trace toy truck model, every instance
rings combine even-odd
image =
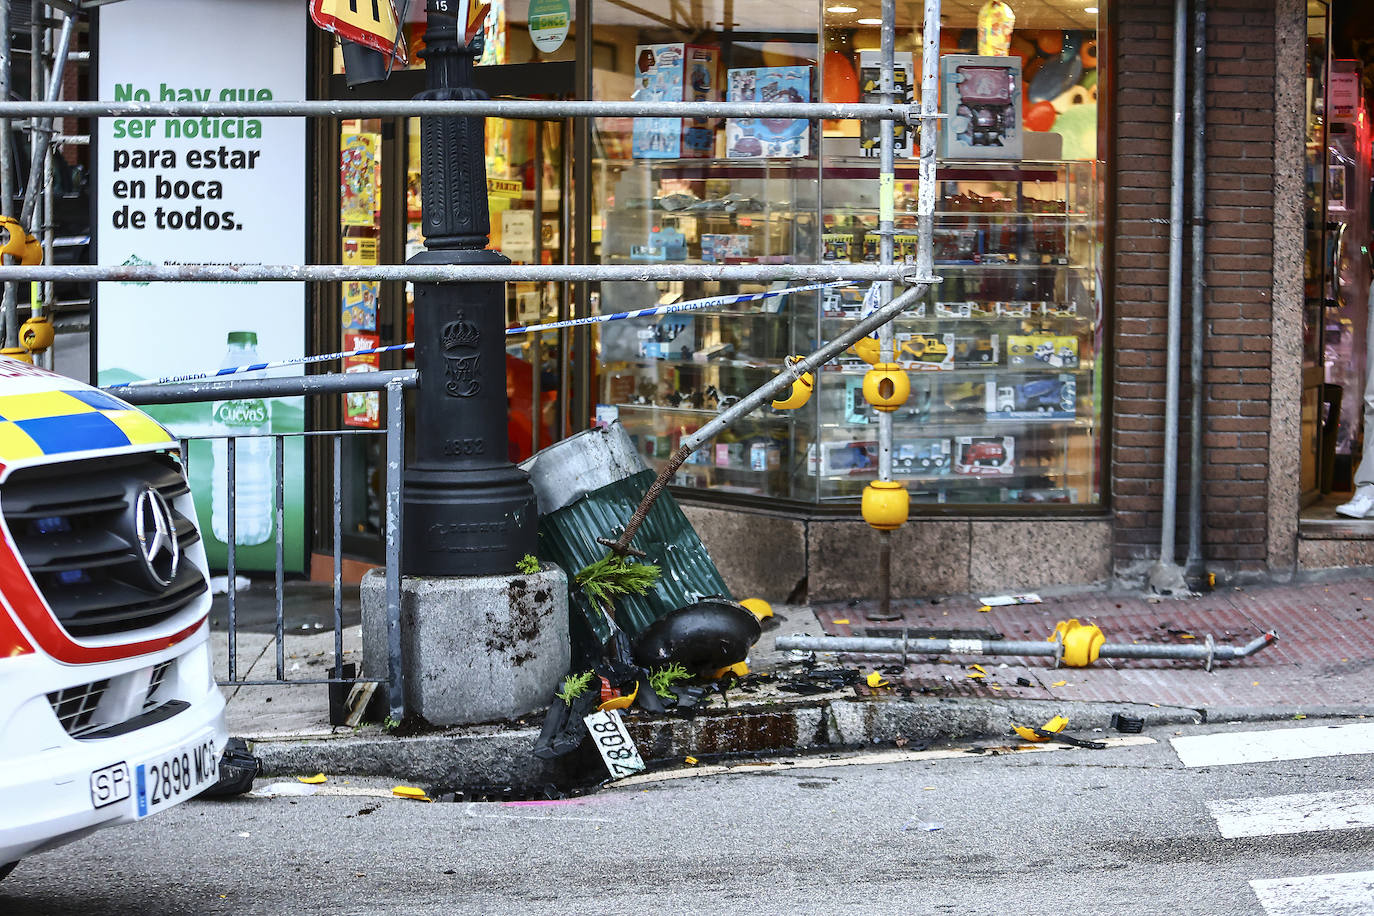
[[[1034,411],[1045,413],[1074,410],[1074,399],[1071,387],[1058,379],[1047,378],[1032,380],[1013,385],[1005,385],[997,387],[997,410],[1005,413]]]
[[[1006,460],[1006,451],[1001,444],[990,442],[975,442],[964,452],[963,463],[967,465],[977,465],[994,466],[999,465]]]
[[[0,879],[23,857],[79,839],[99,828],[141,820],[194,796],[217,783],[219,758],[226,744],[223,697],[215,684],[208,642],[210,596],[205,556],[176,439],[151,419],[113,396],[26,364],[0,357]]]
[[[910,354],[913,359],[923,362],[939,363],[944,361],[950,353],[947,344],[937,337],[915,334],[908,340],[901,345],[901,352]]]

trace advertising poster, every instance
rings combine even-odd
[[[355,133],[342,135],[340,153],[340,224],[346,227],[370,227],[376,225],[376,214],[380,206],[380,135],[372,133]]]
[[[95,237],[100,265],[305,264],[305,124],[301,118],[100,118],[95,173],[97,205]],[[297,0],[141,0],[103,6],[99,9],[98,98],[109,101],[218,101],[303,99],[306,87],[306,16]],[[97,286],[96,371],[101,386],[304,356],[305,292],[303,284],[279,282],[165,283],[102,282]],[[239,569],[271,570],[275,563],[275,434],[294,434],[304,430],[304,399],[245,400],[153,407],[149,411],[179,436],[242,436],[237,447],[237,531],[227,531],[226,439],[196,440],[190,448],[188,470],[210,564],[223,569],[228,537],[235,538]],[[305,466],[302,437],[287,435],[285,441],[285,544],[287,569],[304,570]]]

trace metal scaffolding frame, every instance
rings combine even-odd
[[[54,137],[53,119],[129,117],[194,119],[303,117],[344,118],[390,118],[428,115],[524,119],[624,117],[689,117],[830,119],[878,121],[880,126],[878,182],[880,257],[876,264],[698,265],[514,265],[472,267],[392,265],[98,266],[0,265],[0,282],[5,285],[4,325],[7,345],[15,343],[14,283],[21,281],[58,281],[298,281],[405,280],[417,282],[546,281],[580,282],[629,281],[844,281],[881,283],[883,306],[808,357],[780,369],[780,373],[690,439],[697,445],[804,373],[839,354],[855,332],[878,335],[882,363],[894,361],[892,320],[940,279],[933,275],[933,237],[936,175],[936,126],[943,117],[938,111],[938,54],[924,54],[919,104],[909,104],[894,91],[896,0],[882,0],[880,103],[651,102],[592,100],[336,101],[166,102],[141,99],[114,101],[61,101],[62,66],[53,66],[45,81],[43,62],[35,62],[33,85],[45,83],[46,99],[16,103],[8,100],[10,53],[7,4],[0,0],[0,138],[6,138],[16,121],[29,120],[36,142],[22,213],[32,216],[36,206],[36,177],[54,140],[81,142],[81,138]],[[895,202],[893,128],[900,123],[917,129],[920,141],[917,262],[894,264]],[[65,64],[75,15],[102,0],[33,0],[35,11],[47,4],[67,13],[52,58]],[[892,482],[892,415],[884,411],[879,420],[879,481]],[[924,0],[923,47],[939,48],[941,0]],[[889,609],[891,532],[881,532],[880,589],[884,612]],[[13,202],[9,145],[0,141],[0,195]],[[45,261],[51,262],[51,205],[44,208]],[[909,288],[894,296],[893,284]]]

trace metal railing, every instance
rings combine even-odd
[[[110,391],[129,403],[142,406],[206,402],[254,397],[263,398],[334,395],[358,392],[381,392],[385,398],[385,430],[334,430],[252,436],[220,435],[185,436],[181,440],[186,472],[190,477],[190,441],[224,439],[226,447],[225,475],[227,488],[226,589],[228,653],[226,686],[383,684],[387,689],[390,714],[397,722],[405,716],[404,683],[400,644],[400,588],[401,470],[404,460],[404,389],[417,387],[417,375],[413,369],[381,372],[209,381],[178,384],[118,387]],[[332,440],[334,665],[331,678],[287,678],[285,667],[285,440],[290,436]],[[365,677],[344,677],[342,558],[342,447],[345,436],[381,435],[385,437],[385,507],[384,514],[386,623],[388,668],[385,678],[376,677],[377,672],[364,672]],[[238,675],[238,621],[236,593],[237,559],[238,447],[240,440],[271,439],[274,453],[275,575],[275,679],[240,679]]]

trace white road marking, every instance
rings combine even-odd
[[[1195,767],[1374,753],[1374,724],[1353,724],[1347,725],[1277,729],[1264,731],[1221,733],[1170,738],[1174,748],[1184,766]]]
[[[1251,886],[1263,907],[1270,916],[1368,916],[1374,909],[1374,871],[1249,881]]]
[[[1311,832],[1374,827],[1374,790],[1293,794],[1292,795],[1208,801],[1207,805],[1217,823],[1221,836],[1227,838],[1293,834]]]

